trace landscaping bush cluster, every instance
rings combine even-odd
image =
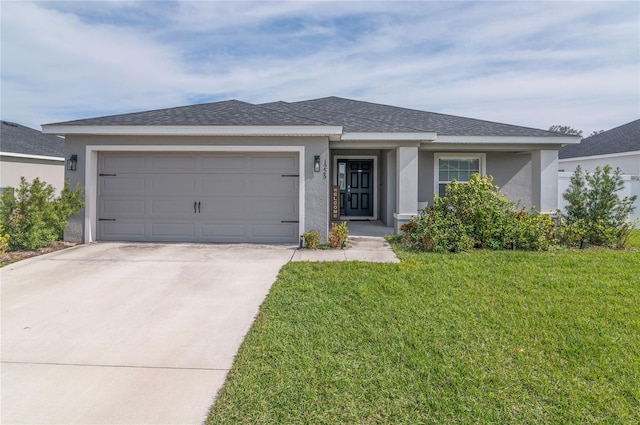
[[[570,188],[564,196],[569,203],[565,214],[559,211],[553,216],[541,214],[534,209],[527,210],[514,203],[501,193],[490,176],[472,175],[468,183],[453,182],[447,186],[443,197],[435,196],[433,205],[401,227],[403,233],[402,240],[405,246],[433,252],[460,252],[478,248],[497,250],[504,249],[547,250],[560,244],[585,247],[585,244],[622,247],[634,224],[625,221],[633,209],[634,197],[619,199],[616,192],[623,187],[619,170],[612,174],[609,166],[590,175],[577,168],[572,179]]]
[[[559,214],[560,224],[559,236],[562,243],[571,246],[575,246],[587,244],[619,248],[624,246],[636,223],[628,222],[628,218],[635,208],[633,204],[638,199],[636,195],[620,199],[616,192],[622,190],[624,185],[620,169],[613,170],[608,164],[601,168],[597,167],[593,174],[583,171],[579,165],[572,176],[570,182],[570,186],[563,196],[567,203],[564,214]]]
[[[41,181],[37,178],[30,183],[22,176],[20,185],[17,189],[10,187],[6,188],[0,197],[0,227],[9,237],[3,240],[3,244],[10,250],[16,250],[21,249],[32,250],[46,246],[55,241],[63,239],[63,232],[70,216],[79,212],[84,205],[81,187],[71,190],[67,181],[59,196],[55,197],[55,189],[51,185]]]

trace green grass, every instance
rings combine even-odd
[[[552,253],[498,252],[479,251],[470,254],[442,255],[400,252],[401,264],[331,263],[291,263],[282,270],[241,349],[207,422],[213,424],[360,423],[454,424],[495,423],[548,424],[637,423],[640,412],[640,253],[631,251],[575,250]]]

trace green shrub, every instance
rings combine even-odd
[[[542,250],[547,250],[558,243],[555,237],[555,224],[554,219],[550,216],[533,211],[528,213],[523,210],[516,215],[517,221],[515,228],[514,240],[515,246],[520,249],[537,251]]]
[[[303,234],[304,242],[306,248],[315,249],[317,249],[319,245],[320,241],[320,235],[318,231],[314,230],[309,230]]]
[[[474,173],[467,184],[453,182],[445,187],[445,197],[435,197],[433,205],[426,209],[425,214],[415,217],[407,224],[402,226],[404,246],[415,247],[424,251],[443,252],[456,252],[467,251],[475,247],[495,250],[516,247],[529,250],[547,250],[553,243],[553,219],[533,211],[517,210],[517,205],[500,193],[491,176],[483,177]]]
[[[347,226],[347,222],[345,221],[337,225],[335,223],[331,223],[331,233],[328,238],[329,242],[333,248],[340,248],[344,247],[345,243],[346,243],[349,231]]]
[[[0,255],[1,255],[5,254],[8,248],[8,241],[10,237],[9,234],[4,233],[4,230],[1,224],[0,226]]]
[[[36,178],[29,184],[23,176],[18,189],[7,187],[0,197],[0,224],[10,236],[8,246],[10,250],[23,249],[31,250],[46,246],[55,241],[62,239],[64,229],[70,216],[76,213],[83,207],[82,192],[81,187],[71,190],[67,181],[59,196],[55,198],[55,189],[50,185]]]
[[[625,197],[621,199],[616,193],[623,189],[624,185],[619,168],[612,172],[612,166],[606,165],[602,168],[596,167],[594,174],[583,171],[579,165],[572,176],[569,187],[562,197],[568,202],[564,214],[560,214],[561,237],[563,242],[568,245],[580,245],[584,243],[600,246],[623,247],[634,225],[628,219],[629,215],[635,210],[634,203],[638,196]]]

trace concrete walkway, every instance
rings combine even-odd
[[[389,244],[383,237],[352,236],[348,238],[350,247],[343,249],[318,249],[314,250],[308,249],[300,249],[296,250],[291,261],[310,261],[314,262],[347,261],[379,262],[398,263],[399,260]]]

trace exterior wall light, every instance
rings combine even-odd
[[[319,155],[315,155],[314,158],[314,172],[320,172],[320,157]]]
[[[72,171],[76,171],[77,167],[77,155],[73,154],[75,155],[71,155],[70,157],[67,161],[67,170]]]

